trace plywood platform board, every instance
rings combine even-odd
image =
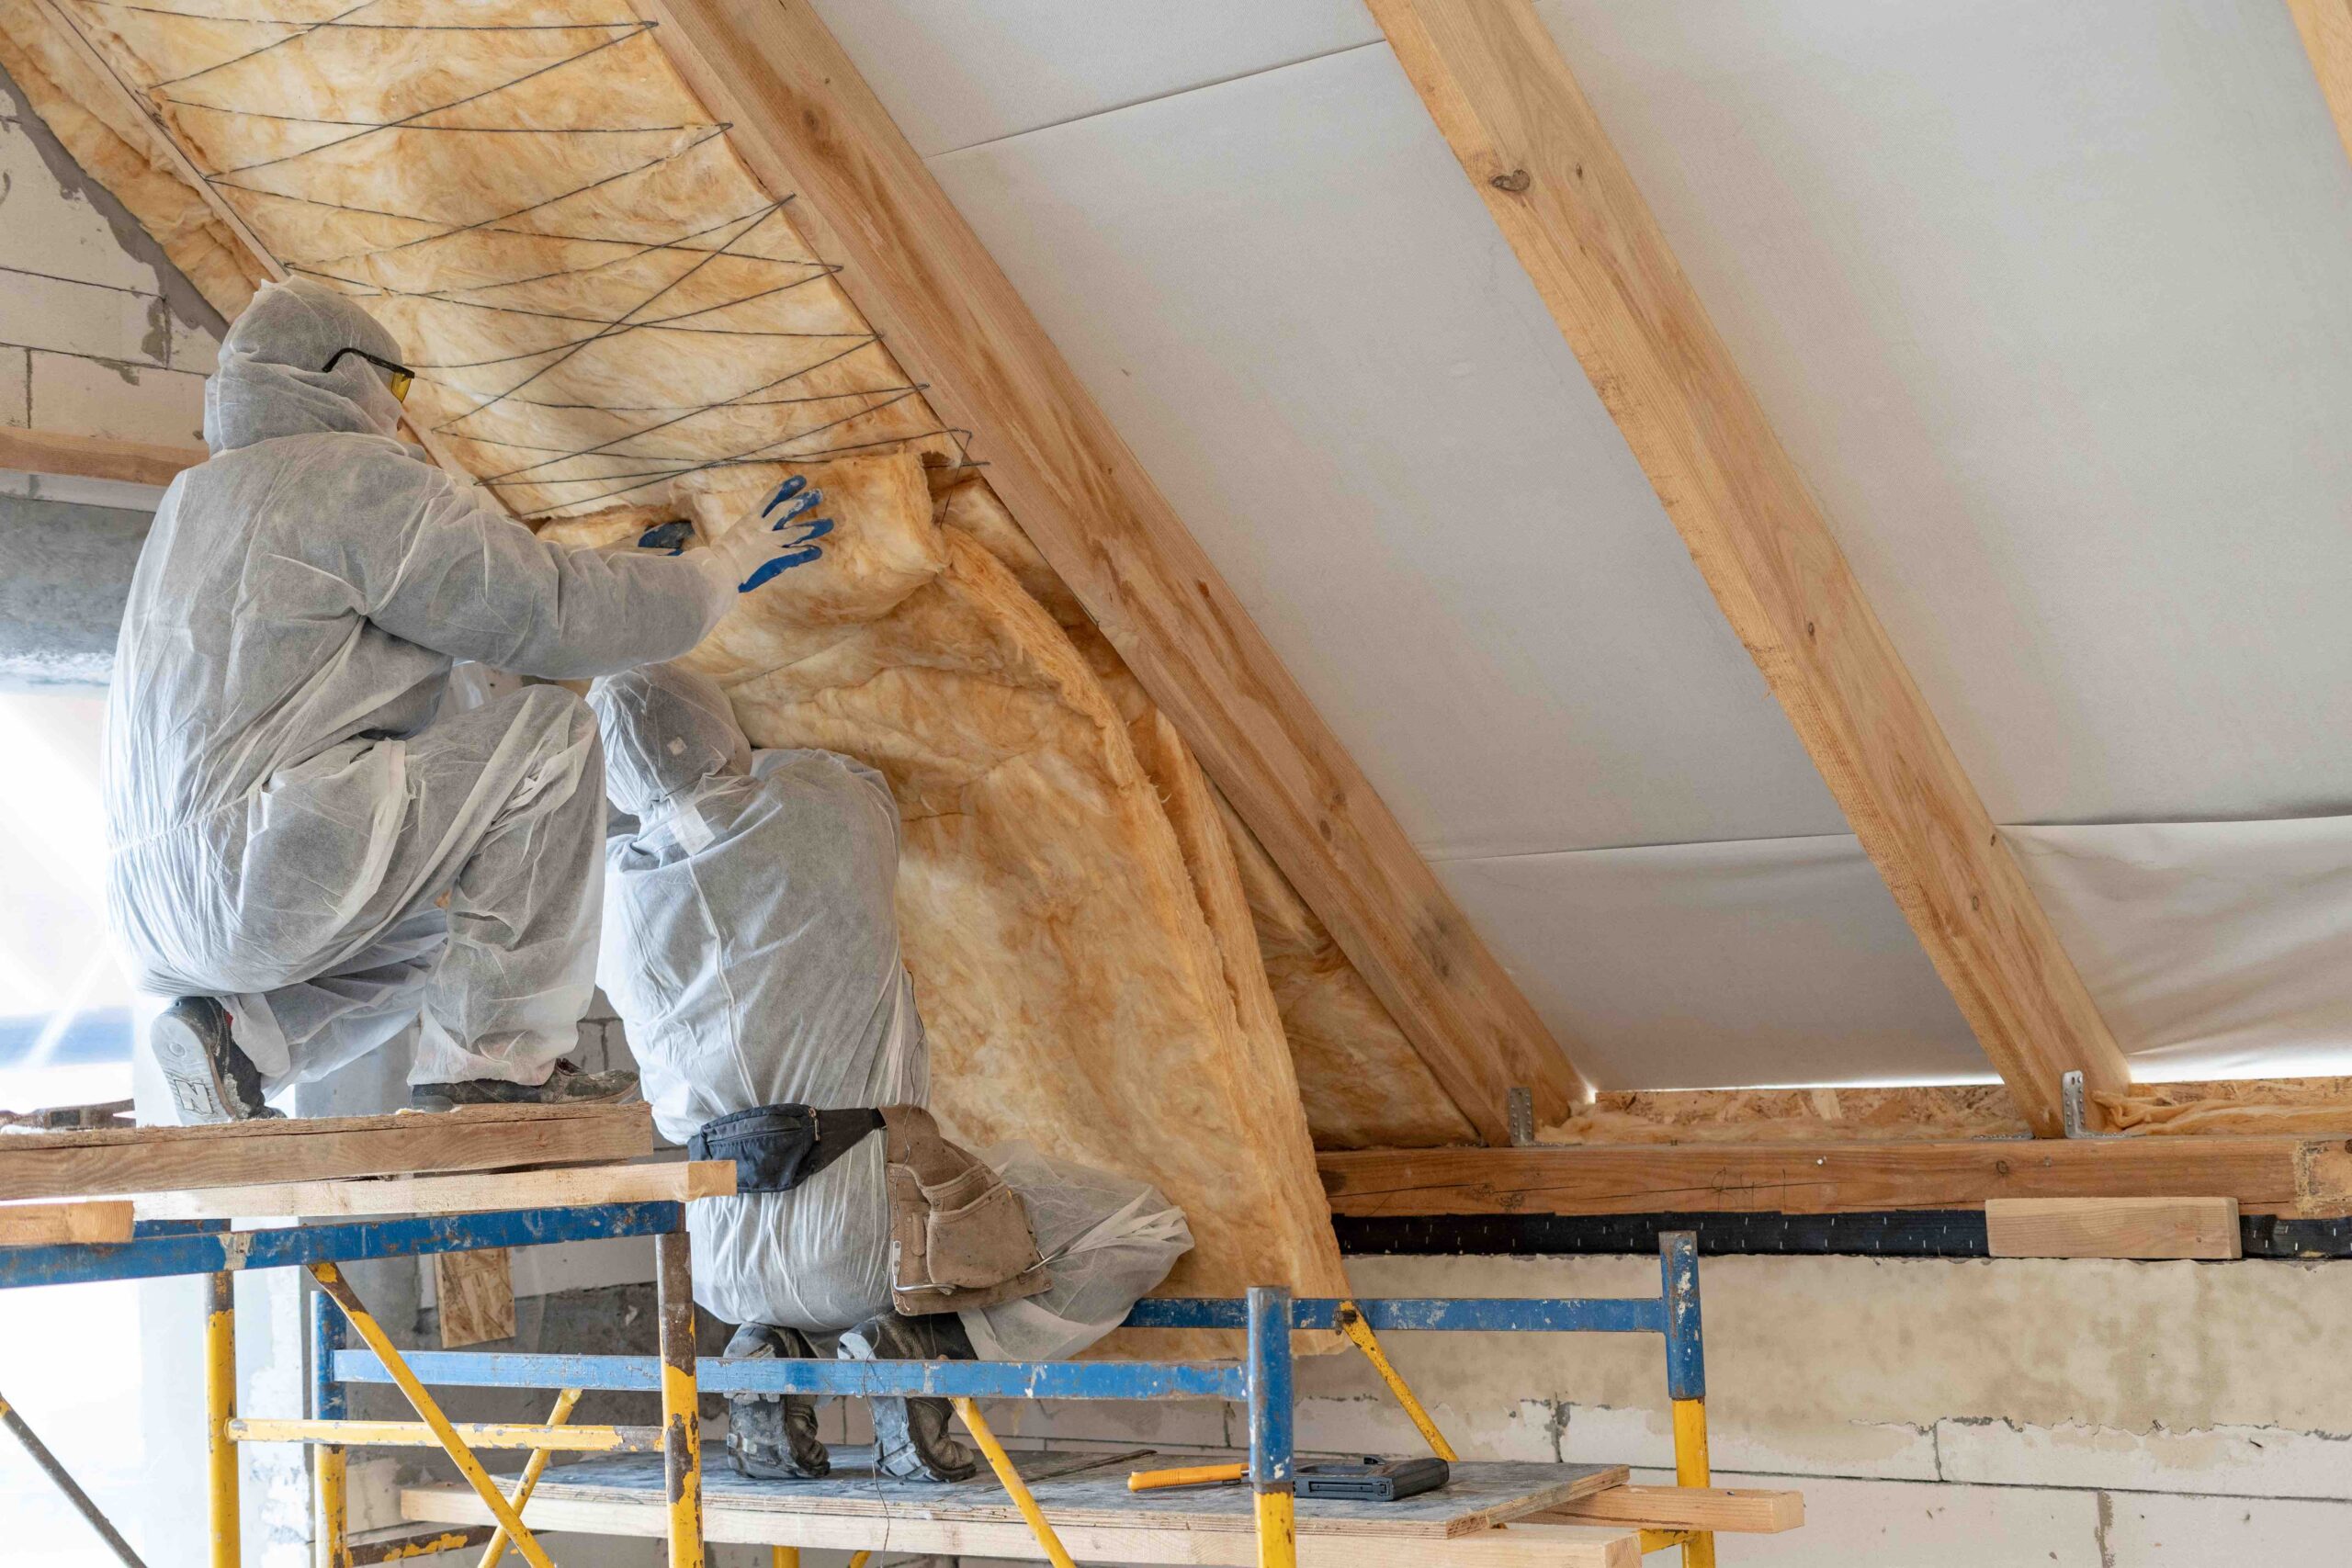
[[[0,1134],[0,1200],[138,1192],[343,1178],[623,1160],[652,1152],[650,1111],[642,1106],[545,1107],[468,1107],[454,1111],[346,1118],[271,1120],[210,1127],[110,1129]]]
[[[1038,1556],[1012,1499],[988,1476],[946,1487],[877,1479],[871,1469],[871,1450],[835,1449],[833,1474],[820,1482],[760,1482],[739,1476],[715,1444],[707,1446],[704,1474],[707,1534],[713,1540]],[[1129,1471],[1204,1462],[1200,1454],[1164,1455],[1142,1450],[1114,1454],[1018,1453],[1012,1457],[1050,1521],[1080,1560],[1240,1564],[1255,1561],[1251,1493],[1238,1485],[1131,1494],[1125,1487]],[[1296,1515],[1303,1561],[1373,1568],[1373,1564],[1456,1561],[1453,1546],[1488,1543],[1499,1525],[1625,1483],[1624,1466],[1464,1462],[1443,1490],[1389,1505],[1300,1499]],[[659,1456],[625,1456],[554,1467],[535,1494],[527,1517],[548,1529],[587,1528],[659,1534],[664,1474]],[[403,1493],[403,1512],[412,1519],[473,1524],[482,1505],[469,1489],[425,1486]],[[1558,1549],[1584,1540],[1570,1526],[1570,1535],[1549,1539],[1550,1557],[1528,1553],[1492,1560],[1573,1563],[1588,1559]],[[1310,1539],[1346,1554],[1308,1554]],[[1594,1544],[1622,1532],[1592,1531]]]

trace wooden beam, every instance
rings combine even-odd
[[[2234,1198],[1992,1199],[1984,1204],[1989,1257],[2030,1258],[2235,1260],[2243,1257],[2238,1205]]]
[[[2352,0],[2286,0],[2346,151],[2352,156]]]
[[[435,1176],[395,1176],[368,1179],[294,1181],[272,1185],[196,1189],[147,1194],[135,1201],[140,1218],[166,1219],[298,1217],[315,1219],[394,1214],[426,1214],[650,1201],[684,1201],[734,1194],[736,1173],[731,1161],[666,1161]]]
[[[1648,1529],[1733,1533],[1777,1533],[1802,1527],[1804,1517],[1803,1493],[1792,1490],[1731,1489],[1626,1484],[1600,1492],[1532,1517],[1537,1521],[1627,1525]]]
[[[109,480],[160,487],[167,485],[182,471],[205,460],[209,453],[202,446],[176,446],[0,426],[0,470]]]
[[[2039,1134],[2061,1132],[2060,1076],[2081,1069],[2091,1090],[2123,1089],[2129,1078],[2122,1058],[2070,961],[1861,592],[1814,500],[1741,376],[1530,0],[1368,0],[1406,73],[1515,252],[1652,483],[1721,607],[1754,659],[1988,1055]]]
[[[649,1107],[639,1105],[576,1107],[481,1106],[444,1112],[247,1122],[220,1126],[120,1129],[17,1134],[0,1136],[0,1199],[107,1194],[420,1172],[624,1160],[651,1152],[652,1130]]]
[[[1233,594],[806,0],[638,0],[665,51],[714,118],[731,123],[730,145],[774,194],[797,193],[793,213],[820,253],[845,265],[842,283],[948,423],[974,431],[989,481],[1403,1029],[1444,1089],[1485,1138],[1507,1141],[1507,1089],[1531,1087],[1540,1116],[1559,1118],[1583,1092],[1576,1072],[1257,629]]]
[[[134,1218],[132,1205],[125,1200],[87,1200],[60,1202],[0,1203],[0,1247],[76,1244],[114,1244],[130,1241]]]
[[[2112,1198],[2191,1192],[2233,1197],[2243,1211],[2301,1217],[2352,1215],[2352,1138],[2185,1135],[2116,1139],[1789,1145],[1599,1145],[1547,1148],[1333,1151],[1317,1156],[1335,1213],[1352,1217],[1513,1213],[1598,1214],[1704,1212],[1818,1213],[1909,1209],[1973,1209],[1999,1198]]]
[[[1295,1545],[1298,1568],[1639,1568],[1638,1530],[1625,1527],[1517,1522],[1452,1539],[1298,1533]],[[743,1493],[711,1492],[704,1497],[704,1536],[707,1541],[1031,1561],[1045,1555],[1025,1524],[895,1515],[886,1517],[784,1512],[748,1505]],[[1245,1529],[1147,1529],[1071,1523],[1052,1520],[1065,1549],[1079,1562],[1185,1565],[1189,1568],[1254,1568],[1259,1562],[1254,1536]],[[554,1531],[661,1538],[668,1512],[660,1498],[578,1497],[539,1493],[531,1500],[529,1523]],[[405,1487],[401,1495],[402,1517],[413,1521],[476,1524],[488,1519],[487,1509],[469,1487],[429,1484]]]

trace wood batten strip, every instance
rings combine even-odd
[[[1657,224],[1529,0],[1368,0],[1404,70],[1517,254],[1653,485],[1726,616],[1756,661],[1988,1055],[2038,1134],[2061,1132],[2061,1075],[2080,1069],[2092,1090],[2120,1090],[2129,1074],[2105,1023],[1847,565],[1820,512],[1676,261]]]
[[[795,194],[795,217],[820,253],[845,265],[842,282],[948,423],[970,429],[992,485],[1397,1021],[1449,1096],[1488,1141],[1506,1142],[1508,1089],[1532,1088],[1540,1117],[1557,1119],[1582,1097],[1583,1084],[1544,1027],[1448,896],[1176,515],[806,0],[636,0],[666,53],[772,194]]]
[[[200,446],[176,446],[19,428],[0,427],[0,470],[107,480],[159,487],[167,486],[180,472],[205,460],[209,453]]]

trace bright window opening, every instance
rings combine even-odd
[[[129,1100],[134,997],[105,931],[103,884],[105,835],[97,784],[104,696],[0,691],[0,808],[17,828],[0,900],[0,1109],[21,1112],[42,1107]],[[139,1500],[146,1455],[140,1410],[139,1292],[128,1284],[97,1284],[0,1292],[0,1390],[144,1556],[158,1562],[170,1556],[143,1540]],[[8,1536],[0,1558],[62,1568],[98,1568],[116,1560],[12,1439],[0,1435],[0,1514]]]

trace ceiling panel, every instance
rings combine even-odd
[[[1416,841],[1433,857],[1840,831],[1844,823],[1544,309],[1385,47],[1326,58],[933,160],[941,180]]]
[[[1989,1065],[1855,839],[1842,835],[1774,841],[1685,845],[1448,862],[1437,871],[1528,998],[1600,1088],[1990,1080]]]
[[[928,156],[1381,39],[1380,30],[1359,0],[813,0],[815,7],[919,152]]]
[[[2284,6],[2267,0],[1975,0],[1965,6],[1870,0],[1544,0],[1543,11],[1768,412],[1818,493],[1874,604],[1997,820],[2041,822],[2306,814],[2352,806],[2352,175]]]

